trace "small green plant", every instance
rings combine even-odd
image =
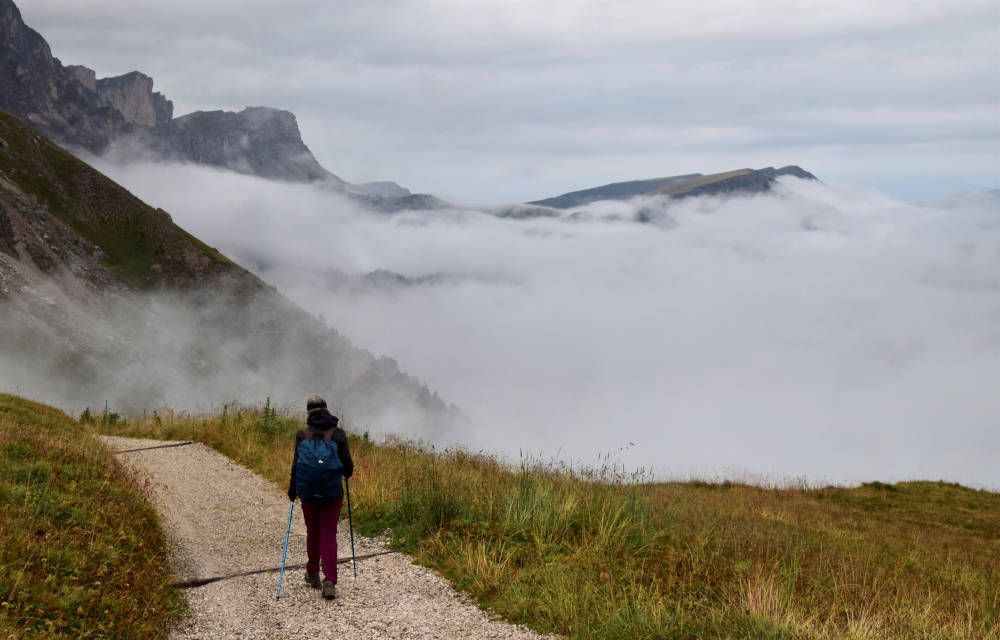
[[[107,401],[105,401],[104,410],[100,419],[100,425],[106,427],[112,427],[118,424],[122,417],[117,413],[109,410],[109,406]]]
[[[127,421],[119,414],[110,410],[108,403],[105,401],[104,408],[100,416],[95,416],[89,407],[85,408],[79,417],[80,424],[98,426],[107,428],[116,426],[120,423],[124,423]],[[143,418],[143,422],[147,419],[144,411]]]
[[[257,427],[263,432],[272,436],[276,435],[282,431],[283,425],[279,419],[276,410],[271,407],[270,398],[267,397],[256,423]]]

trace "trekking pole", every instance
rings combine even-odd
[[[291,523],[293,515],[294,504],[294,500],[290,502],[288,521],[286,528],[286,532],[282,557],[278,586],[276,596],[276,600],[280,600],[280,596],[283,579],[284,570],[287,553]]]
[[[355,549],[353,531],[353,524],[350,495],[349,486],[349,479],[345,477],[345,482],[349,521],[349,526],[352,556],[352,565],[354,577],[357,578]]]

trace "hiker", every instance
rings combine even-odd
[[[345,432],[338,427],[338,418],[329,413],[325,400],[317,395],[307,401],[307,427],[297,432],[288,495],[290,501],[300,498],[307,531],[307,564],[305,581],[314,588],[321,588],[321,595],[328,600],[336,597],[337,570],[337,528],[344,497],[341,477],[350,478],[353,473],[353,464]],[[320,580],[320,567],[324,577]]]

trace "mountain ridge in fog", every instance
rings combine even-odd
[[[228,258],[177,226],[165,211],[152,208],[97,171],[0,110],[0,338],[0,386],[23,391],[73,409],[108,401],[130,412],[169,404],[193,409],[232,399],[247,402],[270,397],[276,402],[297,404],[310,393],[322,392],[353,424],[433,433],[448,429],[460,416],[420,382],[400,372],[395,362],[358,348]]]
[[[15,101],[35,128],[67,131],[111,151],[95,160],[122,185],[164,208],[211,247],[171,227],[170,217],[105,184],[69,155],[5,115],[0,139],[0,384],[73,407],[103,399],[132,410],[166,403],[185,408],[246,398],[298,404],[306,392],[324,392],[349,422],[440,443],[450,441],[515,457],[525,448],[575,461],[616,449],[630,466],[655,465],[656,473],[705,475],[732,468],[773,477],[852,478],[944,477],[997,486],[994,380],[998,378],[998,208],[995,200],[959,198],[943,207],[913,207],[876,193],[825,185],[795,166],[612,184],[586,191],[597,200],[566,209],[534,204],[468,208],[382,184],[360,194],[329,180],[293,181],[286,175],[260,179],[251,153],[196,166],[179,153],[160,157],[128,132],[165,118],[169,106],[141,73],[99,85],[92,71],[55,62],[41,37],[28,38],[11,0],[0,0],[0,21],[23,39],[0,49],[0,98]],[[219,112],[205,119],[241,152],[241,128],[259,126],[260,141],[285,139],[295,120],[258,108],[242,114]],[[301,309],[322,313],[347,334],[427,381],[466,411],[475,427],[442,439],[456,412],[386,357],[376,358]],[[224,257],[250,264],[299,308]],[[43,73],[21,63],[34,52]]]
[[[456,441],[471,449],[497,452],[516,461],[522,451],[584,464],[631,441],[637,445],[616,455],[631,468],[650,467],[661,477],[804,477],[817,482],[853,482],[873,479],[942,478],[980,486],[1000,486],[992,457],[999,397],[991,391],[998,373],[998,201],[958,201],[956,209],[905,204],[876,192],[783,176],[768,193],[676,198],[661,195],[599,202],[552,216],[512,219],[473,209],[373,213],[332,192],[185,165],[102,165],[105,171],[149,201],[159,203],[202,238],[254,269],[293,300],[321,312],[343,332],[427,382],[470,417]],[[456,440],[407,433],[443,446]]]
[[[741,193],[761,193],[769,191],[779,177],[788,175],[807,180],[817,180],[816,176],[794,164],[777,169],[770,167],[757,170],[743,169],[713,174],[694,173],[658,178],[613,183],[566,193],[558,196],[532,201],[525,204],[558,209],[566,209],[578,207],[601,201],[620,201],[642,196],[666,195],[674,198]]]
[[[197,111],[175,118],[171,101],[153,89],[154,79],[136,70],[116,77],[98,79],[93,70],[81,65],[64,66],[52,53],[43,36],[25,24],[13,0],[0,0],[0,32],[7,34],[0,51],[0,108],[6,109],[57,142],[98,155],[108,154],[120,161],[150,160],[194,163],[276,180],[317,184],[338,191],[367,208],[388,213],[410,210],[448,209],[455,205],[429,194],[413,194],[391,180],[351,184],[321,165],[303,141],[294,113],[265,106],[249,106],[241,111]],[[657,179],[611,184],[528,203],[486,208],[488,212],[504,217],[525,218],[557,215],[555,211],[601,200],[619,200],[660,191],[674,197],[731,193],[757,193],[769,190],[777,177],[788,174],[809,179],[815,177],[797,167],[769,168],[758,170],[745,169],[707,176],[696,173]]]

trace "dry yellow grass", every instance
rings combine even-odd
[[[1000,495],[939,482],[873,483],[858,488],[774,489],[728,483],[645,483],[641,477],[621,477],[609,469],[583,473],[528,462],[513,468],[494,459],[461,451],[432,452],[404,442],[373,443],[363,436],[351,438],[357,471],[351,486],[357,526],[370,534],[390,529],[393,544],[449,577],[454,584],[509,619],[574,638],[682,638],[987,639],[1000,637]],[[302,416],[263,415],[257,410],[227,408],[221,415],[192,417],[170,413],[106,428],[116,434],[202,440],[283,485],[287,480],[293,434]]]

